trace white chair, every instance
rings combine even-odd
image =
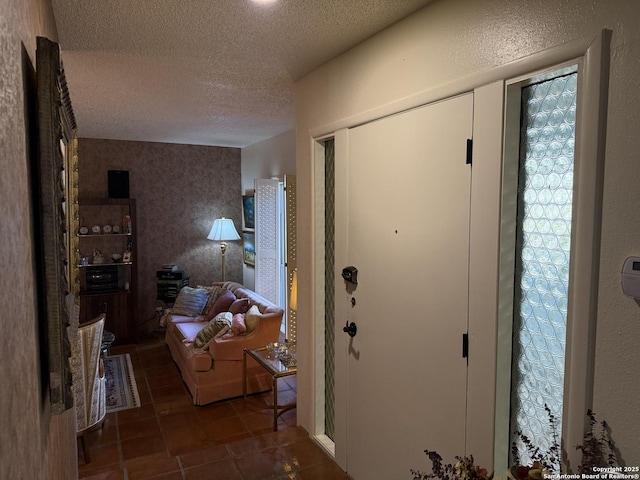
[[[72,347],[71,366],[73,379],[77,435],[80,439],[84,457],[86,463],[90,463],[90,456],[86,438],[87,434],[102,427],[106,413],[106,381],[101,353],[102,339],[106,315],[103,313],[89,322],[79,325],[75,349]]]

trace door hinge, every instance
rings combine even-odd
[[[463,333],[462,338],[462,357],[468,359],[469,353],[469,342],[468,333]]]
[[[471,139],[467,139],[466,152],[466,164],[471,165],[472,163],[473,144],[473,140]]]

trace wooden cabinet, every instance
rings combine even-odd
[[[102,313],[106,313],[105,328],[116,335],[115,344],[135,343],[137,336],[135,321],[137,308],[137,291],[136,220],[135,199],[85,199],[78,202],[79,224],[78,235],[78,248],[80,291],[80,323],[87,322]]]
[[[113,333],[116,338],[115,342],[123,344],[135,342],[135,332],[133,331],[132,318],[130,311],[130,293],[126,292],[115,292],[117,293],[93,294],[82,294],[80,305],[80,323],[88,322],[102,313],[106,313],[105,325],[105,329]]]

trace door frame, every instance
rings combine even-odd
[[[580,327],[567,332],[571,342],[566,356],[576,369],[569,376],[565,390],[566,406],[566,444],[579,444],[584,430],[584,412],[591,407],[593,394],[593,358],[597,304],[602,187],[604,163],[605,134],[611,30],[603,30],[594,36],[582,37],[492,69],[460,78],[455,81],[427,89],[367,111],[337,120],[309,131],[309,146],[313,163],[312,196],[313,257],[308,278],[312,284],[310,306],[313,338],[308,342],[310,364],[305,374],[310,376],[311,416],[314,420],[310,435],[332,455],[341,467],[346,467],[346,453],[335,449],[335,445],[324,436],[324,151],[320,142],[325,138],[336,137],[336,179],[346,151],[345,129],[470,91],[474,91],[474,171],[472,177],[471,245],[469,273],[470,292],[482,292],[482,296],[470,293],[469,303],[470,343],[470,359],[474,354],[473,345],[481,345],[485,361],[470,367],[468,423],[466,452],[472,453],[480,465],[500,467],[501,458],[494,457],[494,444],[486,439],[501,440],[496,429],[496,390],[486,385],[496,385],[496,350],[498,340],[498,265],[500,230],[500,199],[502,172],[503,108],[495,108],[504,105],[504,84],[506,80],[570,61],[582,59],[583,69],[580,98],[582,110],[578,113],[576,155],[582,158],[575,174],[581,187],[574,200],[582,212],[575,225],[575,236],[582,239],[576,246],[571,272],[575,281],[570,291],[570,307],[573,317],[580,318]],[[349,220],[336,217],[336,266],[346,259],[337,246],[341,244],[339,224]],[[336,438],[341,435],[338,412],[342,409],[336,404]],[[336,400],[341,383],[349,380],[339,377],[336,367]],[[487,323],[477,331],[472,327],[482,317]],[[336,335],[336,353],[341,350],[342,335]],[[336,203],[344,198],[336,181]],[[486,184],[499,185],[492,193]],[[342,317],[336,312],[336,321]]]
[[[313,395],[313,432],[309,432],[316,441],[336,462],[340,467],[346,470],[346,408],[335,407],[335,425],[334,440],[325,435],[325,335],[325,157],[324,141],[333,137],[335,144],[335,204],[348,202],[347,193],[346,163],[336,161],[346,157],[348,145],[348,129],[344,128],[338,131],[312,139],[314,179],[313,185],[314,211],[314,267],[313,292],[314,296],[313,307],[314,316],[313,327],[313,356],[312,375],[314,388]],[[338,266],[346,264],[347,252],[345,247],[337,240],[345,237],[348,220],[344,211],[335,211],[335,279],[341,278]],[[334,369],[334,385],[335,398],[346,398],[348,378],[346,369]],[[342,365],[347,363],[347,346],[346,335],[335,335],[336,368],[338,363],[338,355],[342,355]],[[346,318],[346,295],[343,300],[336,297],[334,319]],[[344,289],[339,289],[336,283],[335,288],[336,296],[344,294]]]
[[[604,172],[610,31],[603,30],[582,55],[535,70],[531,69],[505,80],[506,116],[515,115],[513,108],[521,103],[519,89],[510,89],[523,81],[576,64],[578,75],[577,110],[575,134],[576,140],[574,154],[574,182],[568,300],[562,433],[562,446],[582,444],[587,420],[586,411],[592,408],[600,251],[602,197]],[[513,284],[513,239],[504,239],[511,234],[505,230],[513,229],[515,220],[513,213],[504,208],[502,214],[502,238],[503,252],[500,278],[498,332],[498,359],[511,358],[512,338]],[[498,362],[497,379],[496,429],[494,467],[504,472],[508,466],[510,438],[509,428],[510,408],[511,363]],[[508,203],[513,194],[512,166],[505,166],[503,173],[503,202]],[[579,465],[581,455],[576,449],[566,448],[569,465]],[[504,152],[513,158],[514,148],[505,132]]]

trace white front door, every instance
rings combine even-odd
[[[466,163],[467,139],[472,138],[473,94],[467,94],[350,129],[348,135],[348,206],[336,205],[347,210],[348,223],[347,264],[358,268],[358,283],[348,296],[347,318],[336,318],[339,336],[346,321],[357,324],[357,334],[349,340],[348,371],[346,461],[348,474],[355,480],[384,480],[410,478],[410,469],[428,470],[431,466],[423,450],[437,450],[448,461],[465,452],[465,432],[467,361],[462,354],[462,339],[468,324],[468,269],[471,166]],[[347,288],[340,278],[336,288]]]

